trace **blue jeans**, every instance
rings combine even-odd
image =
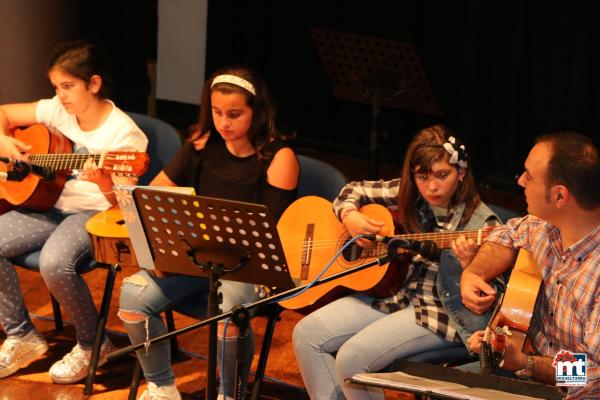
[[[345,383],[345,379],[357,373],[374,372],[382,370],[396,359],[417,357],[421,353],[433,350],[451,347],[462,347],[463,345],[449,342],[425,328],[416,324],[414,310],[412,306],[389,314],[374,309],[370,306],[374,298],[361,294],[355,294],[335,301],[315,311],[298,322],[293,333],[293,345],[300,371],[310,398],[317,399],[383,399],[383,392],[378,389]]]
[[[120,301],[120,315],[132,343],[137,344],[167,333],[160,314],[168,307],[192,317],[202,318],[206,317],[208,302],[208,278],[179,275],[173,275],[159,278],[143,270],[124,280],[121,288]],[[175,378],[170,362],[170,341],[164,341],[137,351],[137,355],[142,367],[146,380],[160,386],[174,384]],[[225,312],[238,305],[256,301],[258,297],[252,284],[221,280],[222,285],[219,289],[223,299],[220,308]],[[225,350],[220,392],[234,398],[235,369],[237,350],[236,340],[228,335],[225,341]],[[252,361],[254,347],[253,336],[250,328],[245,348],[246,377]],[[124,312],[131,314],[137,314],[143,319],[139,321],[131,321],[122,314]],[[219,338],[218,350],[219,364],[221,359],[222,339]]]
[[[92,347],[94,339],[97,316],[97,312],[87,284],[80,275],[83,271],[80,266],[87,264],[93,256],[91,240],[85,228],[85,224],[94,211],[70,214],[66,214],[54,209],[44,213],[35,212],[30,210],[19,209],[0,215],[0,290],[0,324],[8,336],[24,336],[33,329],[19,286],[18,276],[14,266],[10,260],[22,255],[41,249],[39,265],[42,278],[51,292],[65,310],[75,326],[78,343],[84,347]]]

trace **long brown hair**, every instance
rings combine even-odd
[[[444,149],[443,144],[447,142],[451,136],[457,137],[450,129],[442,125],[434,125],[418,132],[409,145],[404,160],[398,197],[398,214],[399,222],[404,230],[409,233],[421,232],[423,228],[419,222],[418,209],[418,201],[420,194],[414,180],[414,172],[418,170],[431,172],[432,164],[438,161],[449,161],[450,157],[449,153]],[[451,208],[465,202],[465,208],[459,226],[469,221],[475,209],[481,202],[471,170],[470,165],[466,165],[464,178],[459,183],[451,199],[449,207]],[[460,168],[455,164],[451,164],[454,168]]]
[[[258,159],[263,162],[269,159],[274,155],[267,151],[267,145],[274,139],[290,140],[294,133],[285,134],[280,130],[277,123],[275,102],[265,82],[257,73],[246,67],[241,66],[225,67],[217,71],[205,82],[201,98],[199,121],[190,128],[191,136],[189,140],[193,141],[210,131],[217,133],[212,116],[211,94],[214,90],[225,94],[234,93],[240,93],[245,97],[246,103],[253,111],[252,121],[248,133],[248,138],[256,152]],[[243,79],[253,86],[255,94],[240,86],[231,83],[221,82],[212,85],[214,78],[220,75],[232,75]]]

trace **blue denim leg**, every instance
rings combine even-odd
[[[387,315],[371,308],[369,298],[358,294],[339,299],[313,312],[300,320],[294,328],[292,340],[297,362],[305,385],[310,398],[328,400],[344,399],[340,383],[337,379],[335,367],[335,354],[345,342],[369,324]]]
[[[305,317],[296,325],[293,335],[293,343],[299,367],[310,398],[327,399],[383,399],[383,393],[377,390],[343,383],[355,373],[380,371],[396,359],[414,356],[426,351],[447,347],[456,346],[415,323],[414,311],[412,307],[389,314],[373,309],[371,305],[373,298],[360,294],[356,294],[338,300],[323,307]]]
[[[185,303],[187,309],[201,314],[206,312],[206,294],[208,286],[208,279],[179,275],[169,276],[160,278],[152,276],[144,270],[124,279],[121,289],[120,298],[120,315],[132,344],[138,344],[167,332],[160,315],[166,308],[181,303]],[[175,379],[170,362],[170,350],[169,341],[164,341],[153,345],[146,349],[137,350],[137,355],[147,381],[163,386],[173,384]],[[123,311],[139,315],[143,318],[137,322],[130,321],[122,316]]]
[[[233,398],[235,389],[235,379],[237,352],[237,337],[230,337],[231,335],[226,333],[225,348],[222,354],[223,342],[221,337],[218,341],[218,365],[221,370],[221,384],[218,392],[227,396]],[[254,302],[260,299],[254,288],[255,285],[232,281],[222,280],[222,285],[220,291],[223,295],[223,301],[221,308],[223,312],[227,312],[237,305],[241,305]],[[244,339],[243,356],[244,363],[243,380],[244,385],[246,384],[254,353],[254,336],[251,328],[249,327],[246,338]],[[245,392],[245,385],[242,391]]]
[[[208,279],[188,276],[171,276],[160,278],[152,276],[145,271],[141,271],[125,279],[121,289],[120,310],[141,314],[145,318],[139,322],[123,321],[132,343],[139,343],[167,332],[159,315],[167,306],[187,315],[202,318],[206,316]],[[151,346],[148,350],[139,350],[138,354],[146,379],[160,386],[168,385],[174,383],[174,376],[170,363],[170,350],[168,341]],[[220,308],[224,311],[229,311],[233,306],[255,301],[257,296],[252,285],[223,280],[219,291],[224,298]],[[235,339],[226,341],[222,377],[225,387],[225,391],[229,396],[233,396],[235,367],[237,349]],[[246,375],[251,363],[254,347],[252,333],[249,329],[245,347]],[[218,348],[219,365],[221,365],[221,344]]]
[[[412,306],[381,317],[370,324],[344,343],[338,352],[335,365],[337,379],[340,383],[346,399],[384,399],[383,390],[345,383],[345,380],[350,378],[357,373],[380,371],[397,359],[414,358],[424,353],[458,346],[456,344],[448,341],[425,328],[415,323],[415,315]]]

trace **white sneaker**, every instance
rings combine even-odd
[[[164,386],[158,387],[154,382],[149,382],[146,389],[139,398],[138,400],[181,400],[181,396],[175,384]]]
[[[49,371],[49,375],[54,383],[67,384],[77,382],[85,378],[87,375],[92,354],[92,349],[85,349],[78,344],[72,348],[70,353],[66,354],[63,358],[52,365]],[[107,337],[101,347],[98,364],[98,368],[107,362],[106,355],[115,349],[113,345]]]
[[[48,346],[44,338],[34,329],[23,337],[9,336],[4,342],[0,350],[0,379],[13,374],[19,369],[25,367],[30,363],[42,355],[48,350]]]

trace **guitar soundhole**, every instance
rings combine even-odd
[[[353,243],[342,251],[342,256],[346,262],[353,262],[359,259],[363,256],[363,248],[355,243]],[[348,238],[344,243],[344,245],[348,242]]]

